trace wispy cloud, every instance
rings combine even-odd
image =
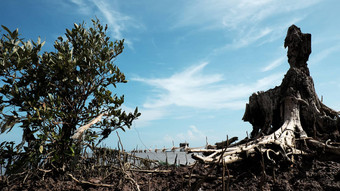
[[[143,25],[136,21],[133,17],[126,15],[122,13],[117,10],[117,6],[111,1],[105,0],[92,0],[92,1],[96,6],[109,24],[112,34],[115,39],[125,39],[125,43],[131,48],[133,49],[133,44],[132,40],[124,35],[122,34],[127,31],[131,28],[138,29],[143,28]]]
[[[312,64],[317,64],[328,57],[330,55],[334,53],[340,53],[340,44],[339,44],[332,46],[325,49],[318,53],[315,56],[313,55],[312,54],[309,62]]]
[[[200,3],[193,1],[191,1],[183,6],[174,25],[174,28],[191,26],[196,27],[201,30],[224,30],[227,34],[231,34],[235,37],[231,42],[222,49],[229,48],[238,49],[261,40],[261,42],[269,42],[278,38],[276,34],[282,34],[282,28],[286,29],[290,25],[302,19],[303,16],[296,17],[293,13],[303,10],[321,1],[319,0],[304,0],[298,1],[290,0],[284,1],[262,0],[255,1],[251,0],[232,0],[228,1],[215,0],[211,1],[200,1]],[[263,22],[269,19],[273,20],[270,22]],[[284,18],[279,16],[285,14]],[[288,15],[288,17],[286,13],[292,13]]]
[[[71,0],[71,2],[79,6],[85,6],[85,4],[83,0]]]
[[[153,109],[142,107],[138,107],[138,110],[141,114],[142,115],[138,118],[139,119],[134,121],[136,127],[145,127],[149,125],[153,121],[162,119],[169,114],[168,113],[168,112],[162,108],[151,108]],[[135,107],[130,107],[124,104],[122,107],[123,110],[127,112],[131,112],[133,113],[135,109]]]
[[[144,127],[150,125],[151,121],[159,120],[164,118],[167,114],[168,113],[164,110],[160,108],[161,109],[151,109],[141,108],[140,111],[142,114],[139,118],[135,123],[136,123],[137,127]]]
[[[85,0],[71,0],[71,3],[75,4],[77,6],[77,10],[82,14],[85,14],[86,15],[92,12],[92,6],[90,6],[89,2]]]
[[[243,30],[239,29],[231,30],[235,32],[235,37],[231,42],[226,44],[225,46],[219,47],[213,50],[212,54],[215,54],[222,53],[227,50],[231,50],[243,48],[256,43],[256,46],[259,46],[275,41],[275,40],[284,38],[287,29],[290,25],[295,24],[302,20],[306,16],[298,16],[300,17],[295,17],[283,22],[276,23],[269,26],[265,26],[260,24],[256,25],[246,24],[247,29]]]
[[[105,19],[103,23],[107,23],[109,27],[109,31],[114,39],[120,40],[124,38],[127,45],[131,48],[133,48],[133,44],[131,39],[126,36],[125,32],[132,28],[143,28],[142,24],[138,23],[134,18],[123,13],[118,10],[118,4],[116,1],[102,0],[71,0],[72,3],[76,5],[80,13],[93,16],[93,14],[100,14],[96,16],[102,17]]]
[[[274,69],[279,66],[284,62],[286,58],[285,57],[282,57],[278,58],[268,64],[268,65],[261,69],[262,72],[266,72]]]
[[[272,86],[273,84],[278,83],[283,74],[274,74],[260,79],[253,83],[247,84],[235,84],[237,85],[228,84],[222,74],[205,74],[203,69],[207,66],[207,62],[188,68],[181,72],[176,73],[167,78],[145,79],[147,78],[134,78],[133,80],[148,84],[155,89],[155,94],[142,106],[151,109],[166,107],[172,105],[182,107],[198,108],[211,110],[222,109],[243,109],[248,97],[252,93]]]
[[[175,140],[179,142],[190,142],[188,143],[193,144],[197,143],[202,144],[202,140],[205,140],[206,136],[204,132],[193,125],[190,125],[186,130],[186,131],[172,135],[167,134],[163,139],[163,143],[170,143]]]
[[[93,2],[97,7],[99,10],[103,15],[111,27],[113,29],[111,29],[113,33],[113,37],[117,39],[121,39],[122,37],[122,31],[126,29],[124,22],[127,22],[132,19],[128,16],[124,15],[117,11],[112,7],[105,1],[100,1],[94,0]]]
[[[259,29],[259,28],[254,27],[245,32],[240,30],[240,34],[236,36],[239,38],[235,38],[232,42],[233,43],[227,44],[227,45],[223,47],[223,49],[227,49],[231,48],[232,49],[236,49],[248,46],[248,45],[258,41],[258,40],[262,39],[272,33],[274,29],[271,27],[267,27],[263,29]]]
[[[195,1],[191,1],[183,6],[176,22],[175,27],[192,26],[206,26],[206,29],[226,28],[230,29],[245,30],[250,26],[256,25],[266,19],[271,18],[283,13],[291,12],[309,7],[321,1],[319,0],[303,0],[299,1],[289,0],[284,1],[262,0],[252,1],[254,0],[231,0],[227,1],[219,0],[213,0],[211,1],[205,1],[198,3]]]

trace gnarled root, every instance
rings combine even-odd
[[[204,162],[224,162],[225,164],[229,164],[237,161],[241,161],[245,157],[254,155],[258,151],[264,153],[271,161],[270,153],[273,153],[277,155],[281,152],[284,156],[286,159],[290,160],[289,156],[295,154],[305,154],[307,153],[296,148],[295,139],[297,138],[306,140],[306,142],[313,144],[319,147],[324,147],[330,152],[340,155],[340,150],[339,145],[331,145],[326,143],[322,143],[307,136],[301,125],[300,118],[299,105],[301,101],[299,93],[298,93],[297,97],[286,97],[284,101],[284,122],[282,126],[273,133],[259,138],[243,144],[229,147],[230,148],[213,150],[205,149],[205,151],[210,151],[210,155],[206,157],[194,154],[192,157],[197,160]],[[198,149],[191,149],[190,152],[202,152],[202,150]],[[280,152],[276,151],[272,149],[274,145]],[[219,160],[221,157],[222,154],[223,159]]]

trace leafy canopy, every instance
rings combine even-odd
[[[53,156],[55,160],[62,159],[75,153],[76,141],[71,138],[75,130],[100,114],[104,114],[102,120],[94,125],[87,131],[85,139],[93,143],[98,135],[92,129],[97,128],[101,130],[99,142],[108,137],[112,131],[119,128],[130,127],[134,119],[140,116],[137,107],[133,113],[127,113],[120,108],[124,101],[124,96],[118,96],[110,91],[119,83],[127,83],[125,76],[114,63],[116,57],[122,53],[124,40],[112,42],[106,34],[107,26],[102,26],[98,20],[92,20],[93,26],[87,29],[85,24],[75,24],[71,30],[66,29],[66,39],[59,36],[54,45],[55,51],[40,53],[44,43],[38,38],[37,42],[21,39],[18,30],[11,31],[3,25],[2,27],[8,34],[2,34],[0,41],[0,86],[0,103],[1,133],[8,132],[17,124],[23,129],[23,140],[19,147],[23,147],[27,142],[29,147],[24,147],[27,153],[34,152],[38,153],[37,161],[44,154]]]

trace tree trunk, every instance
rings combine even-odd
[[[340,141],[339,132],[339,113],[322,104],[315,91],[313,80],[309,73],[307,62],[309,55],[311,52],[311,35],[301,33],[300,29],[293,24],[288,30],[287,36],[285,40],[285,47],[288,47],[288,51],[287,55],[290,68],[284,78],[280,86],[265,92],[260,92],[257,94],[253,94],[249,99],[243,119],[245,121],[249,121],[253,126],[253,130],[251,134],[252,138],[257,138],[263,134],[266,135],[276,130],[283,124],[285,120],[282,115],[283,108],[288,106],[282,101],[288,97],[297,97],[297,93],[301,95],[300,100],[303,104],[299,106],[301,124],[307,135],[318,139],[324,141],[331,139],[335,141]]]
[[[257,92],[250,96],[243,118],[243,120],[251,123],[253,127],[250,139],[245,139],[239,143],[226,149],[219,149],[211,152],[210,156],[204,157],[193,155],[194,158],[207,162],[223,162],[219,159],[222,153],[224,162],[229,163],[241,160],[246,156],[256,152],[256,149],[260,148],[262,152],[278,152],[269,145],[276,145],[285,152],[287,157],[289,154],[306,153],[302,148],[296,148],[296,139],[304,139],[308,144],[308,146],[324,148],[333,154],[340,154],[339,144],[330,145],[325,141],[330,140],[336,143],[340,141],[339,131],[340,125],[339,112],[333,110],[324,105],[319,99],[315,91],[314,83],[307,66],[307,61],[311,52],[311,35],[302,33],[300,29],[293,24],[288,30],[284,45],[288,49],[287,54],[290,67],[280,85],[265,92]],[[198,152],[196,149],[191,151]]]

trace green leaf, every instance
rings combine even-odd
[[[69,147],[72,153],[72,156],[74,156],[75,152],[72,146]]]
[[[66,29],[67,33],[71,36],[72,36],[72,32],[68,29]]]
[[[134,115],[137,115],[138,113],[138,108],[137,106],[134,112]]]
[[[15,93],[15,94],[19,94],[19,90],[17,86],[16,85],[16,84],[13,85]]]
[[[13,31],[13,35],[12,38],[17,38],[18,34],[18,27],[17,29]]]
[[[7,26],[1,25],[3,29],[5,29],[12,37],[12,32],[6,27]]]
[[[11,130],[14,126],[14,125],[20,121],[19,119],[13,116],[7,116],[5,120],[1,123],[1,133],[3,133],[8,130],[8,131],[12,131]]]

